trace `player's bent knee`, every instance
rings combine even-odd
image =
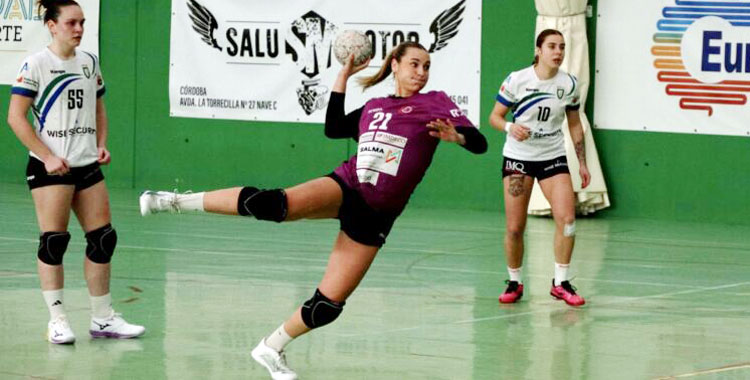
[[[334,321],[341,313],[346,302],[340,302],[332,301],[324,295],[317,288],[312,298],[306,301],[301,308],[301,313],[303,321],[308,328],[312,329],[324,326]]]
[[[38,256],[39,260],[48,265],[61,265],[63,260],[63,256],[66,250],[71,237],[67,231],[62,232],[44,232],[40,237],[40,242],[38,250]]]
[[[89,232],[85,235],[87,240],[86,255],[92,262],[100,264],[106,264],[110,262],[117,243],[117,235],[115,230],[110,223],[100,228]]]
[[[566,223],[563,227],[563,235],[566,237],[574,237],[576,232],[576,225],[575,220],[570,223]]]
[[[238,200],[238,214],[245,216],[252,216],[259,220],[266,220],[278,222],[282,222],[286,219],[288,211],[288,205],[286,193],[283,189],[262,190],[254,187],[244,187],[241,191]]]

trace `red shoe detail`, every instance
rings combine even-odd
[[[564,300],[568,305],[573,306],[581,306],[585,304],[584,298],[577,294],[574,287],[567,281],[563,281],[560,286],[555,286],[554,280],[553,278],[550,294],[554,297],[558,299]]]
[[[514,303],[521,299],[523,295],[523,290],[524,286],[515,281],[505,280],[508,285],[504,293],[499,296],[499,302],[505,304]]]

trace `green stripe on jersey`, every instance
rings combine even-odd
[[[50,93],[56,85],[62,81],[71,77],[78,77],[82,76],[79,74],[68,73],[70,74],[64,74],[59,76],[49,83],[45,89],[39,101],[36,106],[36,108],[41,110],[46,100]]]

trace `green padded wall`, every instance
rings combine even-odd
[[[168,105],[170,1],[102,1],[101,28],[101,59],[108,90],[106,100],[111,129],[109,143],[114,160],[106,172],[110,186],[144,188],[177,188],[182,191],[251,184],[270,187],[289,186],[327,173],[353,152],[354,144],[346,141],[326,140],[321,125],[170,118]],[[594,134],[613,206],[596,217],[634,217],[748,224],[741,211],[750,209],[750,200],[746,195],[750,180],[744,173],[750,161],[747,138],[599,130],[595,129]],[[500,167],[503,136],[490,127],[487,120],[499,84],[509,72],[529,64],[533,51],[535,12],[533,1],[483,0],[482,51],[481,124],[490,144],[488,154],[474,157],[458,147],[446,144],[440,147],[431,168],[412,199],[412,205],[427,207],[484,209],[501,209]],[[0,130],[0,182],[23,183],[26,153],[8,127]],[[6,120],[9,87],[0,86],[0,118]],[[596,17],[588,20],[593,71]],[[590,117],[596,108],[590,93],[587,112]]]

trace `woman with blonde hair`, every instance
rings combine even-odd
[[[475,153],[483,153],[487,147],[486,140],[443,91],[420,92],[429,80],[430,56],[423,46],[412,42],[405,42],[394,48],[385,60],[379,72],[361,82],[366,89],[393,75],[396,92],[391,96],[371,99],[362,107],[348,114],[343,111],[347,81],[354,74],[365,68],[369,61],[354,68],[352,55],[342,68],[334,84],[326,116],[325,133],[328,138],[351,138],[358,141],[358,153],[328,175],[290,188],[266,190],[250,187],[240,187],[195,194],[182,194],[146,191],[140,199],[142,215],[163,211],[194,210],[224,214],[250,216],[260,220],[284,222],[307,218],[337,218],[340,222],[340,231],[336,240],[323,278],[312,296],[273,332],[262,340],[252,352],[252,357],[266,368],[274,379],[296,379],[296,373],[287,366],[284,351],[285,345],[301,335],[332,322],[340,315],[347,299],[360,283],[414,190],[425,174],[440,141],[456,143]]]

